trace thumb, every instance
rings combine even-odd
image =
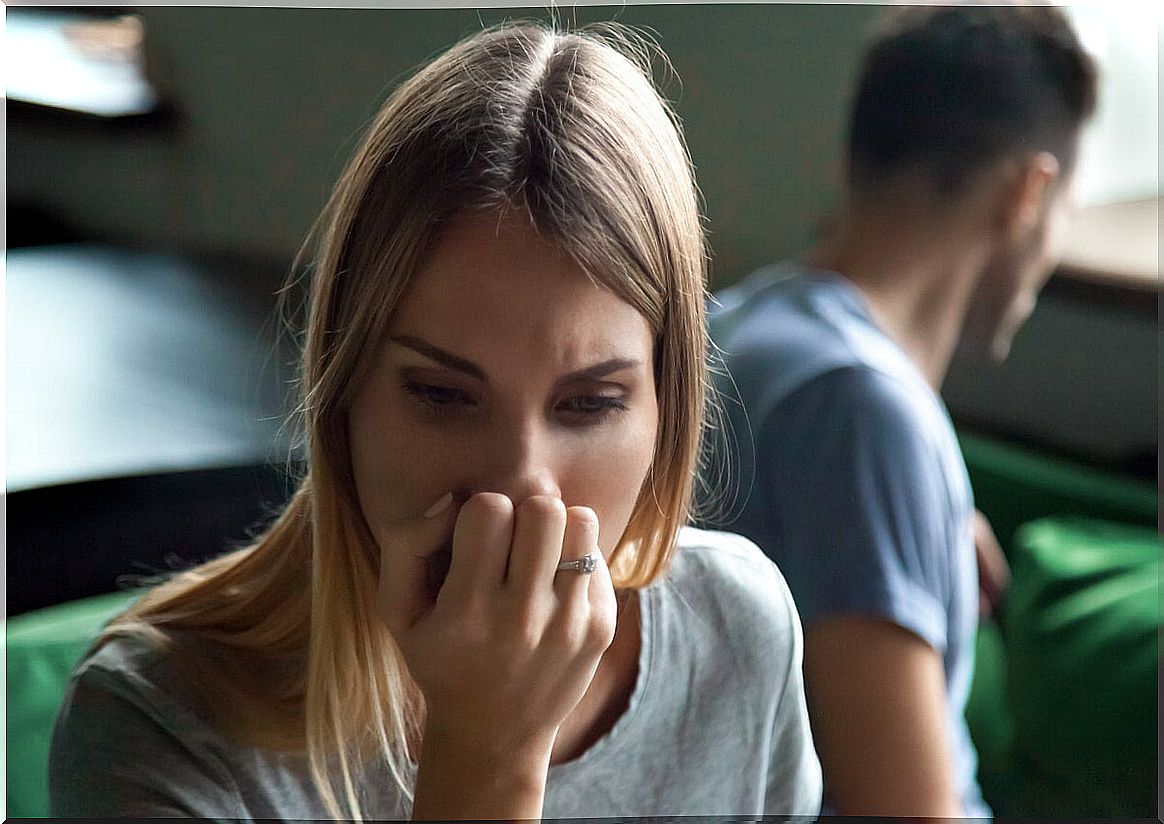
[[[380,551],[379,605],[382,618],[398,641],[434,605],[437,592],[447,571],[456,512],[451,492],[436,501],[421,514],[391,523],[377,534]]]

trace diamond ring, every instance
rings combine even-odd
[[[561,571],[565,571],[569,570],[576,571],[583,575],[588,575],[594,572],[597,567],[597,561],[592,554],[586,554],[575,560],[561,562],[557,566],[557,570]]]

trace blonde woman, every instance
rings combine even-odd
[[[393,93],[342,176],[319,227],[301,376],[309,469],[286,511],[254,544],[158,585],[111,625],[75,675],[54,735],[50,782],[54,815],[199,816],[217,818],[516,818],[682,814],[816,814],[822,789],[803,699],[799,618],[776,568],[746,539],[686,528],[705,406],[704,245],[690,161],[673,117],[649,81],[648,51],[617,29],[562,33],[535,25],[510,25],[472,36],[431,63]]]

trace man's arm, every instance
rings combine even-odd
[[[964,815],[953,783],[942,659],[938,653],[918,636],[883,619],[858,616],[838,616],[822,619],[805,632],[804,666],[810,715],[815,743],[827,778],[828,801],[839,815],[959,817]]]
[[[757,435],[762,487],[768,496],[771,532],[766,541],[790,585],[805,626],[805,675],[810,719],[824,774],[826,806],[839,812],[892,815],[960,815],[962,778],[956,772],[953,717],[946,686],[945,653],[951,643],[964,644],[960,626],[950,626],[949,600],[961,596],[961,554],[971,551],[968,520],[963,520],[948,489],[946,468],[931,439],[924,399],[914,398],[909,384],[873,370],[854,368],[824,374],[788,397],[767,419]]]
[[[994,614],[1000,605],[1009,583],[1011,573],[1008,562],[988,520],[981,511],[975,510],[972,520],[979,581],[979,615],[983,620]]]

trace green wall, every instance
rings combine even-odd
[[[547,15],[543,9],[373,10],[153,7],[143,9],[151,70],[181,115],[174,128],[156,132],[30,130],[15,118],[9,120],[9,202],[31,199],[61,211],[82,227],[147,244],[248,251],[285,259],[295,252],[365,123],[396,82],[419,64],[459,38],[499,19]],[[865,31],[878,10],[867,6],[775,4],[723,5],[589,6],[560,14],[579,23],[613,19],[653,30],[681,78],[666,89],[684,122],[712,228],[715,281],[727,282],[775,256],[800,251],[811,239],[815,222],[834,197],[833,178],[849,82]]]

